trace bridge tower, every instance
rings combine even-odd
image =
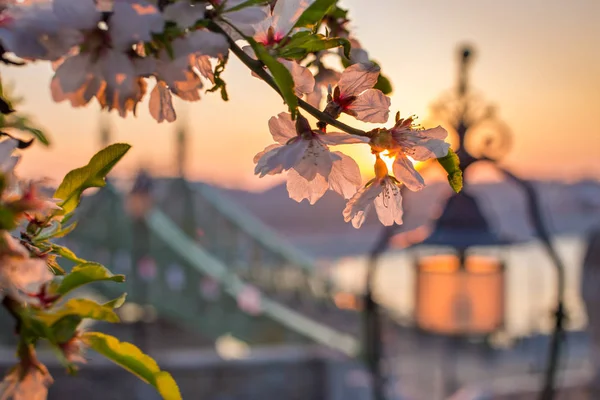
[[[187,126],[185,122],[179,122],[176,129],[176,143],[175,160],[175,164],[177,168],[177,176],[180,178],[185,178],[185,173],[187,161],[187,153],[186,148],[188,144],[188,135]],[[180,117],[180,121],[184,120],[184,118]]]
[[[99,140],[100,148],[104,148],[111,144],[112,140],[112,134],[110,122],[109,117],[111,116],[107,112],[101,111],[99,119]]]

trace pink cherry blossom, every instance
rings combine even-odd
[[[409,157],[417,161],[425,161],[434,158],[442,157],[447,155],[450,145],[445,140],[448,134],[446,130],[440,126],[430,129],[418,129],[413,125],[413,118],[402,119],[398,118],[397,122],[390,132],[392,138],[389,150],[390,156],[394,157],[393,170],[395,177],[401,181],[410,189],[414,191],[422,189],[425,185],[424,179],[415,168]]]
[[[274,8],[266,7],[266,11],[267,17],[262,21],[253,26],[254,30],[253,36],[256,41],[267,46],[277,44],[290,34],[299,18],[302,14],[315,0],[282,0],[276,2]]]
[[[281,113],[276,117],[272,117],[269,121],[270,132],[277,143],[269,146],[255,156],[254,160],[256,164],[255,173],[261,176],[276,174],[289,170],[287,188],[291,198],[297,201],[308,199],[312,205],[329,189],[336,191],[346,198],[352,196],[361,182],[359,167],[353,159],[339,152],[333,152],[329,151],[329,145],[335,145],[357,143],[367,143],[369,139],[337,132],[327,133],[311,129],[306,119],[300,115],[295,125],[288,113]]]
[[[0,293],[10,295],[14,298],[27,302],[31,301],[29,294],[37,294],[43,285],[50,281],[53,277],[45,262],[42,258],[30,258],[28,250],[20,244],[18,240],[14,238],[7,232],[3,231],[0,235]]]
[[[53,97],[56,101],[69,100],[73,106],[82,106],[87,104],[93,97],[97,98],[103,108],[110,110],[115,109],[124,117],[129,111],[135,112],[136,105],[142,98],[146,89],[146,84],[136,71],[134,63],[136,55],[132,53],[132,46],[141,41],[149,41],[153,32],[161,32],[163,25],[163,18],[157,8],[142,0],[115,0],[112,13],[105,27],[101,25],[102,13],[97,10],[94,0],[73,1],[69,0],[55,0],[53,4],[54,13],[61,25],[80,32],[82,38],[80,51],[75,50],[58,65],[51,86]]]
[[[379,74],[380,68],[372,63],[367,64],[354,64],[345,69],[340,78],[337,86],[327,106],[325,111],[337,118],[343,112],[353,116],[361,121],[377,123],[383,123],[387,121],[389,116],[390,98],[386,96],[379,90],[373,88],[377,81]]]
[[[52,4],[48,2],[34,3],[20,3],[12,2],[8,4],[2,4],[0,12],[0,41],[5,50],[10,51],[20,58],[29,59],[55,60],[63,56],[74,45],[80,40],[79,34],[62,26],[53,12]]]
[[[44,365],[36,361],[35,363],[23,362],[15,367],[8,373],[0,384],[0,399],[25,400],[46,400],[49,386],[53,383],[53,379]]]
[[[373,207],[381,223],[386,226],[390,226],[394,224],[402,224],[403,210],[402,206],[401,183],[393,177],[388,174],[388,170],[383,160],[377,155],[375,166],[376,176],[354,195],[348,202],[343,212],[344,220],[351,223],[356,229],[360,228]]]
[[[257,24],[253,25],[253,35],[254,40],[268,48],[275,47],[292,32],[294,25],[304,10],[313,2],[308,0],[286,0],[284,1],[277,1],[272,11],[268,6],[266,9],[267,17],[262,21]],[[299,96],[313,92],[315,85],[315,81],[313,76],[309,69],[301,65],[297,61],[287,60],[278,57],[278,61],[286,66],[293,78],[296,95]],[[256,58],[250,46],[246,46],[244,49],[251,57]]]
[[[66,360],[72,363],[79,363],[83,364],[87,362],[84,356],[86,348],[86,344],[84,342],[81,337],[81,332],[77,331],[70,340],[64,343],[60,343],[59,346],[62,351],[64,356]]]

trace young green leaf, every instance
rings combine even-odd
[[[12,128],[32,134],[38,141],[47,146],[51,143],[46,136],[41,130],[36,128],[31,125],[31,121],[26,117],[21,115],[14,115],[14,114],[5,120],[4,128]]]
[[[102,281],[125,282],[125,275],[114,275],[105,267],[101,264],[88,262],[88,263],[78,265],[72,268],[71,272],[64,277],[56,290],[57,294],[63,295],[81,286],[95,282]]]
[[[73,336],[82,320],[82,318],[76,315],[68,315],[53,323],[50,328],[52,335],[51,342],[64,343],[70,340]]]
[[[77,298],[72,298],[56,310],[48,311],[41,311],[35,316],[48,325],[52,325],[59,320],[67,316],[76,316],[82,319],[86,319],[86,318],[105,321],[113,323],[119,322],[119,318],[112,308],[101,305],[89,299]]]
[[[65,177],[63,181],[55,192],[54,197],[62,200],[59,204],[62,208],[62,214],[67,214],[73,211],[79,203],[82,194],[85,189],[92,187],[102,187],[106,185],[105,177],[116,164],[127,152],[131,146],[127,144],[119,143],[109,146],[94,155],[90,161],[86,166],[70,171]]]
[[[316,0],[305,10],[297,21],[294,27],[311,27],[315,25],[320,22],[330,9],[336,4],[337,0]]]
[[[103,304],[105,307],[109,307],[113,309],[117,309],[121,307],[125,302],[128,293],[124,293],[118,297]]]
[[[53,238],[60,238],[65,236],[69,233],[76,228],[77,224],[76,222],[71,224],[64,228],[63,228],[62,224],[58,221],[52,221],[51,226],[42,230],[39,235],[33,238],[34,241],[44,241]]]
[[[87,263],[87,260],[82,259],[76,256],[71,250],[66,247],[62,246],[52,243],[51,246],[51,251],[52,253],[62,257],[79,264]]]
[[[87,332],[82,335],[82,339],[89,347],[135,375],[145,382],[150,384],[155,387],[164,400],[181,400],[181,395],[178,387],[175,381],[169,373],[165,371],[161,371],[155,360],[145,354],[138,348],[132,344],[125,342],[121,342],[115,337],[97,332]]]
[[[387,95],[391,93],[393,89],[392,85],[390,81],[387,77],[380,73],[378,77],[377,81],[374,87],[372,88],[380,90],[382,92]]]
[[[293,120],[296,117],[298,105],[298,100],[295,94],[293,78],[287,68],[270,55],[266,48],[262,45],[251,39],[249,41],[256,55],[268,68],[284,100],[287,104]]]
[[[448,154],[445,156],[437,159],[437,160],[447,173],[449,175],[447,177],[450,185],[455,192],[458,193],[462,190],[463,184],[463,179],[462,172],[460,169],[460,162],[459,158],[453,150],[449,148]]]
[[[345,57],[350,57],[351,44],[346,38],[327,38],[320,34],[314,34],[306,35],[306,31],[295,34],[287,44],[278,50],[278,54],[283,58],[292,59],[303,59],[307,54],[342,46],[343,46]]]

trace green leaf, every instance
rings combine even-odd
[[[269,54],[268,50],[264,46],[249,38],[249,41],[256,55],[267,67],[271,73],[274,80],[284,100],[287,104],[293,120],[296,117],[298,105],[298,101],[294,89],[294,82],[290,73],[286,67]]]
[[[87,263],[87,260],[82,259],[76,256],[71,250],[66,247],[62,246],[52,243],[51,246],[51,251],[52,253],[62,257],[79,264]]]
[[[32,134],[38,141],[47,146],[50,144],[49,140],[41,130],[31,126],[31,121],[27,117],[20,115],[14,115],[14,114],[5,120],[4,128],[12,128]]]
[[[346,57],[350,57],[351,44],[346,38],[327,38],[323,35],[319,34],[310,34],[310,32],[303,31],[298,33],[291,37],[290,41],[285,44],[282,48],[278,49],[278,53],[282,58],[291,59],[303,59],[306,55],[320,51],[342,46],[344,47],[344,53]]]
[[[90,263],[81,264],[73,267],[70,273],[65,276],[56,291],[57,294],[63,295],[81,286],[91,283],[101,281],[125,282],[125,275],[114,275],[105,267],[101,264],[88,262]]]
[[[53,341],[57,343],[64,343],[68,341],[72,338],[76,331],[79,325],[82,321],[82,318],[76,315],[67,315],[52,324],[50,328],[52,332],[53,337]]]
[[[53,238],[59,238],[63,237],[67,235],[76,228],[77,224],[76,222],[64,228],[60,222],[56,220],[52,222],[51,226],[42,230],[39,235],[33,238],[34,241],[44,241]]]
[[[319,23],[331,8],[336,4],[337,0],[316,0],[304,11],[294,26],[297,27],[311,27]]]
[[[67,316],[76,316],[82,319],[86,319],[86,318],[110,322],[113,323],[119,322],[119,318],[112,308],[100,304],[88,299],[78,298],[74,298],[69,300],[56,310],[48,311],[40,311],[36,317],[48,325],[53,325],[54,323]]]
[[[0,206],[0,229],[10,231],[16,228],[17,225],[16,220],[16,215],[14,211],[6,207]]]
[[[117,309],[121,307],[125,302],[128,293],[124,293],[118,297],[103,304],[104,306],[109,307],[113,309]]]
[[[132,344],[125,342],[121,342],[115,337],[97,332],[87,332],[82,335],[82,338],[87,345],[94,350],[135,375],[145,382],[154,386],[162,397],[166,400],[181,400],[181,395],[178,387],[175,381],[169,373],[165,371],[161,371],[155,360],[145,354],[138,348]]]
[[[393,89],[392,85],[389,79],[385,76],[380,73],[378,77],[378,79],[375,85],[374,84],[374,89],[378,89],[386,95],[391,93]]]
[[[85,189],[92,187],[102,187],[106,185],[105,177],[116,164],[127,152],[131,146],[127,144],[118,143],[109,146],[94,155],[90,161],[86,166],[70,171],[65,177],[63,181],[55,192],[54,197],[63,200],[59,204],[62,208],[62,214],[67,214],[75,210]]]
[[[461,191],[463,186],[463,179],[462,172],[460,169],[460,162],[459,158],[453,150],[449,148],[448,154],[445,156],[437,159],[437,160],[447,173],[449,175],[447,177],[450,185],[455,192],[457,193]]]

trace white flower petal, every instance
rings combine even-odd
[[[277,60],[282,63],[289,70],[294,82],[294,87],[296,95],[300,97],[304,94],[310,93],[314,90],[315,84],[315,80],[311,72],[307,67],[301,66],[298,62],[287,60],[281,58]]]
[[[187,35],[187,39],[192,53],[197,53],[214,57],[218,57],[226,55],[229,49],[229,45],[225,36],[220,34],[202,30],[198,30]]]
[[[281,145],[279,144],[271,144],[261,151],[254,156],[253,161],[255,164],[258,163],[261,158],[268,152],[276,148],[281,147]]]
[[[273,10],[274,22],[273,26],[276,33],[287,35],[291,30],[304,11],[312,4],[314,0],[284,0],[282,1],[277,1]]]
[[[291,139],[297,136],[294,120],[293,122],[289,113],[282,112],[276,117],[271,117],[268,123],[269,129],[275,141],[283,145],[284,145]]]
[[[252,25],[253,33],[252,35],[255,41],[262,44],[268,44],[269,41],[268,34],[269,29],[273,26],[274,22],[273,17],[269,13],[265,19],[259,22]],[[270,7],[266,7],[267,10]]]
[[[373,206],[373,202],[379,195],[382,191],[382,187],[381,182],[375,181],[370,185],[362,188],[348,201],[344,210],[343,209],[343,214],[345,222],[349,222],[352,221],[352,225],[357,229],[362,225],[368,213]]]
[[[338,86],[343,97],[357,96],[365,90],[373,88],[377,81],[380,70],[380,68],[373,63],[367,64],[354,64],[345,69],[342,74],[338,83]]]
[[[70,93],[78,91],[88,80],[92,62],[90,53],[81,53],[68,58],[57,68],[54,78],[58,81],[63,92]]]
[[[300,203],[303,199],[307,199],[312,206],[324,195],[328,188],[328,184],[324,177],[317,174],[313,180],[309,181],[299,174],[296,170],[292,168],[288,172],[286,185],[290,198]]]
[[[94,29],[101,20],[101,14],[97,9],[94,0],[80,0],[76,1],[70,0],[54,0],[53,5],[53,10],[54,14],[58,19],[61,25],[67,27],[79,30],[87,30]]]
[[[196,5],[187,0],[181,0],[167,5],[164,10],[163,13],[165,20],[174,22],[182,28],[187,28],[195,24],[196,21],[204,18],[205,10],[206,10],[202,2]]]
[[[343,196],[346,200],[350,198],[355,194],[362,183],[362,179],[359,167],[355,160],[343,153],[339,152],[334,152],[333,154],[339,157],[339,160],[334,161],[332,169],[328,179],[329,183],[329,188]]]
[[[300,139],[291,143],[268,151],[259,159],[255,168],[255,174],[259,175],[262,177],[267,174],[279,173],[283,171],[288,170],[293,167],[301,161],[308,147],[309,141]]]
[[[313,106],[317,108],[321,108],[321,102],[323,98],[323,90],[317,85],[315,85],[315,87],[313,91],[306,96],[306,102]]]
[[[268,8],[256,6],[247,7],[237,11],[229,12],[228,10],[246,1],[247,0],[227,0],[225,7],[226,9],[223,15],[223,18],[232,24],[245,35],[252,36],[254,35],[254,30],[253,25],[258,24],[269,16]],[[237,41],[237,38],[233,39]]]
[[[399,132],[395,132],[394,129],[391,130],[393,138],[399,143],[401,148],[409,155],[416,160],[421,161],[425,161],[429,159],[443,157],[447,155],[450,145],[444,141],[448,134],[446,130],[440,126],[424,130],[412,130],[404,129]]]
[[[391,102],[390,98],[377,89],[368,89],[358,96],[345,110],[345,112],[364,122],[379,123],[386,123],[389,117],[389,110]]]
[[[176,115],[172,102],[172,98],[170,90],[167,86],[164,81],[158,81],[150,95],[149,106],[150,113],[155,120],[160,123],[164,121],[171,122],[175,121]]]
[[[386,226],[390,226],[394,224],[402,224],[403,211],[402,202],[402,198],[400,188],[388,178],[383,179],[383,190],[374,201],[376,212],[381,223]]]
[[[13,269],[10,274],[11,283],[20,290],[27,293],[37,293],[39,290],[41,285],[49,281],[53,278],[53,274],[49,270],[44,259],[35,258],[23,259],[13,258]]]
[[[204,77],[208,79],[210,82],[214,84],[214,74],[209,56],[203,55],[195,55],[192,65],[197,68],[199,73]]]
[[[308,143],[306,150],[302,157],[294,166],[295,170],[306,179],[312,181],[318,173],[326,179],[327,179],[331,171],[333,163],[331,153],[327,147],[318,140],[312,139],[308,140],[302,139],[298,141],[304,141]]]
[[[156,32],[161,32],[164,26],[164,21],[162,15],[156,7],[142,0],[124,0],[114,2],[114,11],[108,23],[113,47],[118,49],[129,50],[132,45],[141,41],[146,42],[152,39],[151,33]]]
[[[393,171],[396,178],[404,184],[408,188],[413,191],[419,191],[425,187],[425,183],[423,178],[420,174],[414,167],[413,163],[401,152],[400,152],[395,155],[395,159],[393,165]]]

